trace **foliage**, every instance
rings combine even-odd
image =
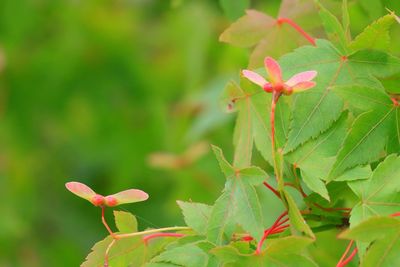
[[[254,11],[249,11],[220,36],[225,41],[235,43],[252,39],[246,46],[254,45],[269,36],[261,36],[257,29],[261,27],[266,31],[267,20],[272,20],[271,26],[284,20],[312,44],[303,46],[282,55],[278,63],[268,56],[265,60],[268,81],[257,73],[265,74],[263,69],[241,71],[240,83],[229,81],[221,98],[226,110],[238,112],[234,135],[234,158],[232,164],[227,160],[220,148],[213,146],[213,151],[226,180],[222,193],[212,206],[200,203],[178,201],[187,226],[154,229],[138,232],[136,228],[127,234],[110,232],[110,236],[95,245],[84,266],[102,266],[99,257],[103,256],[105,266],[216,266],[320,266],[327,263],[316,261],[316,251],[308,248],[310,244],[319,242],[317,233],[334,229],[348,228],[339,237],[352,240],[336,266],[346,266],[357,254],[361,266],[391,266],[400,264],[396,253],[399,246],[400,221],[396,218],[399,214],[400,160],[399,104],[397,95],[389,94],[382,80],[400,74],[400,59],[388,52],[390,42],[389,27],[398,19],[392,12],[374,22],[352,40],[349,30],[348,2],[343,2],[343,17],[342,22],[317,0],[316,5],[328,39],[314,40],[289,18],[274,20]],[[283,204],[282,213],[269,228],[262,207],[270,204],[261,201],[258,189],[271,191]],[[264,159],[271,167],[266,170],[252,165],[253,146],[257,148]],[[170,239],[176,237],[153,253],[142,252],[152,249],[152,240]],[[134,220],[125,214],[115,213],[117,227],[128,224],[123,220]],[[303,199],[295,198],[289,187],[295,188]],[[356,248],[347,256],[355,240]],[[130,255],[139,251],[141,257]],[[88,199],[86,194],[74,193]],[[281,4],[287,9],[287,0]],[[270,180],[276,180],[276,189]],[[90,197],[97,196],[91,190]],[[242,30],[246,37],[240,37]],[[178,233],[164,233],[170,230]]]

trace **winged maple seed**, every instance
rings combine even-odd
[[[282,95],[280,94],[290,95],[293,93],[301,92],[309,89],[315,86],[317,84],[312,80],[317,76],[317,71],[312,70],[299,73],[293,76],[288,80],[285,83],[282,78],[282,72],[280,67],[278,63],[274,59],[270,57],[265,57],[264,63],[270,82],[269,82],[263,77],[257,73],[249,70],[243,70],[242,73],[244,77],[263,88],[264,91],[271,93],[275,93],[275,95]]]
[[[69,191],[78,196],[87,200],[96,206],[105,206],[112,207],[123,204],[144,201],[148,199],[148,194],[141,190],[135,189],[130,189],[116,193],[116,194],[105,196],[105,197],[95,192],[89,187],[83,183],[75,182],[68,182],[65,186]]]

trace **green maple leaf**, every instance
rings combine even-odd
[[[345,135],[347,115],[344,113],[332,126],[331,128],[316,138],[310,140],[291,153],[286,155],[286,159],[296,166],[300,168],[303,180],[310,189],[324,197],[325,199],[329,200],[328,192],[323,181],[326,177],[334,161],[336,154]]]
[[[307,246],[313,242],[313,240],[309,238],[293,236],[283,238],[268,240],[267,247],[260,255],[249,254],[242,254],[238,249],[233,246],[228,246],[218,247],[210,251],[214,254],[225,264],[223,266],[229,267],[230,266],[244,267],[253,266],[267,267],[283,266],[292,267],[302,266],[306,267],[311,266],[317,266],[311,259],[303,255],[302,252]]]
[[[365,267],[373,267],[377,266],[382,267],[400,266],[400,259],[398,256],[398,252],[400,249],[400,220],[396,218],[384,217],[371,217],[354,227],[340,234],[340,238],[352,239],[369,244],[371,244],[361,259],[361,263],[360,266]]]
[[[378,166],[374,171],[370,179],[365,180],[353,181],[348,183],[350,187],[358,197],[360,201],[355,205],[351,212],[350,223],[352,228],[361,222],[372,216],[381,215],[388,215],[398,211],[400,204],[400,198],[399,194],[400,188],[400,157],[394,155],[390,155],[381,163]]]
[[[200,203],[189,202],[177,201],[178,204],[181,209],[184,216],[185,223],[190,227],[198,234],[202,235],[206,234],[207,228],[208,223],[210,215],[211,215],[212,207],[208,205]]]
[[[337,95],[333,93],[335,86],[342,85],[366,86],[373,88],[383,88],[377,78],[385,78],[400,72],[400,60],[384,52],[375,50],[365,50],[359,51],[347,57],[339,52],[330,42],[322,40],[317,40],[317,47],[305,46],[295,50],[294,52],[286,55],[281,58],[280,63],[287,78],[296,73],[308,70],[315,70],[319,73],[316,79],[316,87],[304,93],[296,95],[294,104],[292,110],[292,119],[287,143],[284,149],[285,154],[291,151],[298,146],[311,138],[315,138],[322,132],[326,131],[340,115],[343,107],[343,100]]]
[[[109,256],[109,265],[115,267],[137,266],[138,267],[143,265],[147,260],[147,256],[145,252],[146,249],[142,240],[141,237],[134,237],[119,240],[116,242],[110,251]],[[106,249],[113,240],[111,236],[109,236],[93,245],[91,253],[86,258],[85,262],[80,266],[85,267],[104,267],[104,262]],[[125,232],[127,230],[130,232],[137,232],[137,225],[136,218],[131,214],[126,212],[116,211],[114,213],[116,225],[121,232]]]
[[[357,116],[350,128],[350,130],[344,140],[335,162],[330,172],[331,178],[339,175],[349,168],[362,164],[369,163],[379,158],[381,153],[384,149],[385,145],[389,141],[388,151],[393,152],[397,152],[400,145],[400,134],[398,130],[399,120],[399,108],[394,106],[388,95],[384,92],[375,88],[360,86],[339,86],[334,89],[334,92],[343,98],[347,103],[353,114]]]
[[[149,242],[146,246],[140,235],[135,237],[125,238],[117,240],[110,250],[109,255],[109,266],[116,267],[124,267],[128,266],[137,267],[142,267],[150,258],[159,253],[170,243],[176,240],[175,238],[158,238]],[[92,251],[88,254],[85,261],[81,266],[84,267],[103,267],[104,265],[105,253],[108,247],[113,240],[111,236],[107,236],[106,238],[98,242],[92,247]],[[115,223],[119,231],[115,234],[126,233],[137,232],[137,222],[135,216],[128,212],[118,211],[114,211],[114,215]]]
[[[209,241],[219,245],[225,242],[225,238],[230,239],[236,224],[238,224],[246,231],[257,239],[262,237],[263,233],[263,221],[260,202],[255,190],[254,186],[261,184],[267,178],[267,174],[258,167],[253,167],[236,169],[226,161],[220,148],[213,147],[213,149],[221,168],[227,179],[223,193],[216,201],[214,205],[208,222],[207,237]]]

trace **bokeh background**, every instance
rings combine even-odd
[[[254,8],[275,16],[280,0],[237,1],[233,0],[0,0],[0,267],[77,266],[81,263],[93,244],[105,236],[106,232],[100,221],[100,210],[66,191],[64,185],[66,181],[74,180],[86,183],[103,195],[129,188],[139,188],[151,194],[147,202],[120,207],[137,215],[141,229],[183,224],[176,199],[191,200],[211,204],[220,193],[224,179],[209,149],[211,143],[221,146],[230,159],[232,152],[232,132],[235,114],[225,114],[217,102],[225,83],[247,65],[249,51],[218,42],[218,36],[230,23],[243,14],[245,8]],[[400,13],[399,1],[385,0],[350,1],[352,30],[355,35],[366,25],[386,12],[385,6]],[[331,6],[340,5],[340,1],[330,0]],[[392,51],[399,53],[399,46]]]

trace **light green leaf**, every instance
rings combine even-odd
[[[348,8],[348,2],[347,0],[343,0],[342,5],[342,22],[345,35],[346,39],[346,43],[349,43],[351,40],[350,23],[350,18]]]
[[[400,250],[400,230],[397,233],[391,236],[387,236],[386,238],[380,239],[374,242],[368,249],[365,255],[361,260],[360,267],[385,267],[400,266],[400,257],[397,255]]]
[[[291,225],[292,226],[298,231],[307,235],[312,238],[316,238],[314,234],[302,216],[295,202],[290,194],[285,191],[285,198],[287,202],[288,206],[288,213]]]
[[[217,160],[222,172],[224,173],[226,177],[229,177],[235,174],[234,168],[233,168],[231,164],[229,164],[227,160],[225,158],[222,151],[219,147],[212,145],[212,149],[217,159]]]
[[[302,178],[306,185],[313,191],[319,194],[327,200],[330,201],[330,198],[326,187],[324,182],[319,179],[318,177],[314,176],[311,174],[307,174],[306,172],[302,171],[301,174],[302,174]]]
[[[400,59],[387,53],[383,51],[373,50],[361,50],[353,54],[348,57],[349,65],[348,76],[361,76],[367,74],[367,76],[372,76],[378,78],[388,78],[396,74],[400,73]],[[358,80],[356,84],[379,88],[381,87],[380,84],[373,83],[369,84],[362,81]]]
[[[344,141],[341,149],[338,154],[336,161],[333,166],[328,179],[331,180],[344,172],[344,171],[357,165],[369,163],[379,158],[379,154],[383,150],[386,140],[385,136],[389,133],[390,126],[393,122],[394,108],[382,111],[379,110],[362,113],[353,123],[351,128]]]
[[[128,212],[120,211],[113,211],[115,220],[115,223],[119,231],[123,233],[136,232],[137,230],[137,221],[134,215]]]
[[[193,267],[206,267],[208,262],[208,255],[200,248],[193,244],[189,244],[180,246],[169,249],[165,251],[151,260],[151,263],[162,262],[170,263],[175,264],[180,266]]]
[[[364,49],[388,50],[390,43],[390,38],[389,31],[391,26],[395,20],[393,15],[389,14],[385,16],[374,22],[366,28],[351,42],[349,46],[352,50],[356,51]]]
[[[364,166],[358,166],[352,169],[350,169],[344,172],[343,174],[336,178],[333,179],[338,182],[341,181],[350,181],[367,179],[371,176],[372,172],[371,167],[368,165]]]
[[[311,174],[314,177],[324,180],[326,179],[335,160],[335,157],[345,136],[347,116],[345,111],[340,117],[328,130],[314,139],[309,140],[304,144],[285,156],[287,160],[298,167],[307,174]]]
[[[245,231],[249,232],[252,236],[261,238],[263,231],[263,221],[260,203],[256,192],[254,186],[262,183],[267,178],[267,174],[259,168],[255,167],[246,168],[239,170],[232,167],[225,159],[220,148],[214,147],[218,160],[223,167],[227,180],[223,193],[216,201],[210,216],[207,232],[207,237],[209,241],[219,245],[224,243],[225,239],[230,239],[236,224],[239,224]]]
[[[356,240],[364,242],[371,242],[375,240],[394,235],[400,231],[400,220],[396,218],[388,217],[378,217],[374,216],[362,222],[354,227],[343,232],[339,236],[339,238],[350,239]]]
[[[109,266],[116,267],[124,267],[128,266],[139,267],[143,265],[146,262],[147,258],[145,251],[145,247],[141,237],[136,237],[130,238],[123,239],[116,241],[114,245],[111,249],[109,253]],[[112,236],[108,236],[108,237],[94,245],[90,254],[86,258],[85,262],[81,264],[81,267],[99,267],[104,266],[105,252],[112,240]]]
[[[347,40],[345,32],[342,26],[336,17],[330,12],[317,0],[316,0],[319,10],[319,14],[321,19],[327,35],[330,41],[339,49],[341,53],[347,54],[348,50],[347,45]]]
[[[298,72],[309,70],[315,70],[319,73],[315,80],[318,85],[304,93],[296,94],[293,109],[293,115],[287,144],[284,149],[285,153],[290,152],[310,138],[315,138],[322,132],[328,129],[334,121],[338,119],[342,110],[343,104],[342,99],[332,92],[335,86],[342,85],[354,85],[365,86],[375,88],[382,88],[382,86],[376,78],[384,78],[400,72],[400,60],[397,58],[380,51],[370,50],[364,50],[357,52],[346,59],[336,51],[328,41],[317,40],[317,47],[306,46],[295,50],[294,52],[286,55],[281,58],[280,62],[286,79]],[[303,64],[306,60],[307,64]]]
[[[339,95],[349,106],[350,111],[357,116],[367,111],[375,110],[379,109],[380,110],[391,108],[393,104],[389,96],[382,90],[365,86],[353,85],[345,85],[341,86],[335,86],[333,90],[335,94]]]
[[[305,247],[314,241],[310,238],[289,236],[289,237],[282,238],[271,240],[267,243],[267,247],[260,255],[250,254],[241,254],[238,249],[232,246],[218,247],[210,251],[225,264],[222,266],[231,267],[247,267],[251,266],[270,267],[282,267],[280,266],[293,267],[298,266],[307,267],[311,266],[313,267],[317,266],[312,260],[306,257],[301,254]]]
[[[207,233],[206,232],[209,218],[211,214],[212,207],[208,205],[200,203],[177,201],[178,204],[181,209],[184,216],[185,223],[190,227],[197,233],[202,235]]]
[[[352,210],[350,220],[350,224],[352,228],[361,222],[370,217],[378,215],[389,215],[399,210],[400,204],[400,195],[398,194],[400,190],[400,157],[394,155],[390,155],[381,163],[378,166],[374,171],[370,179],[353,181],[348,183],[350,187],[358,197],[360,200]]]
[[[382,267],[397,266],[400,264],[400,260],[398,256],[398,252],[400,248],[400,220],[396,218],[386,217],[372,217],[351,228],[340,234],[340,238],[354,239],[358,241],[367,242],[363,244],[371,243],[361,259],[361,266],[374,267],[378,266]]]
[[[232,191],[225,190],[221,196],[217,199],[212,209],[207,230],[207,240],[214,243],[218,245],[222,244],[231,238],[235,228],[236,221],[234,217],[234,208],[232,200],[234,196]]]

